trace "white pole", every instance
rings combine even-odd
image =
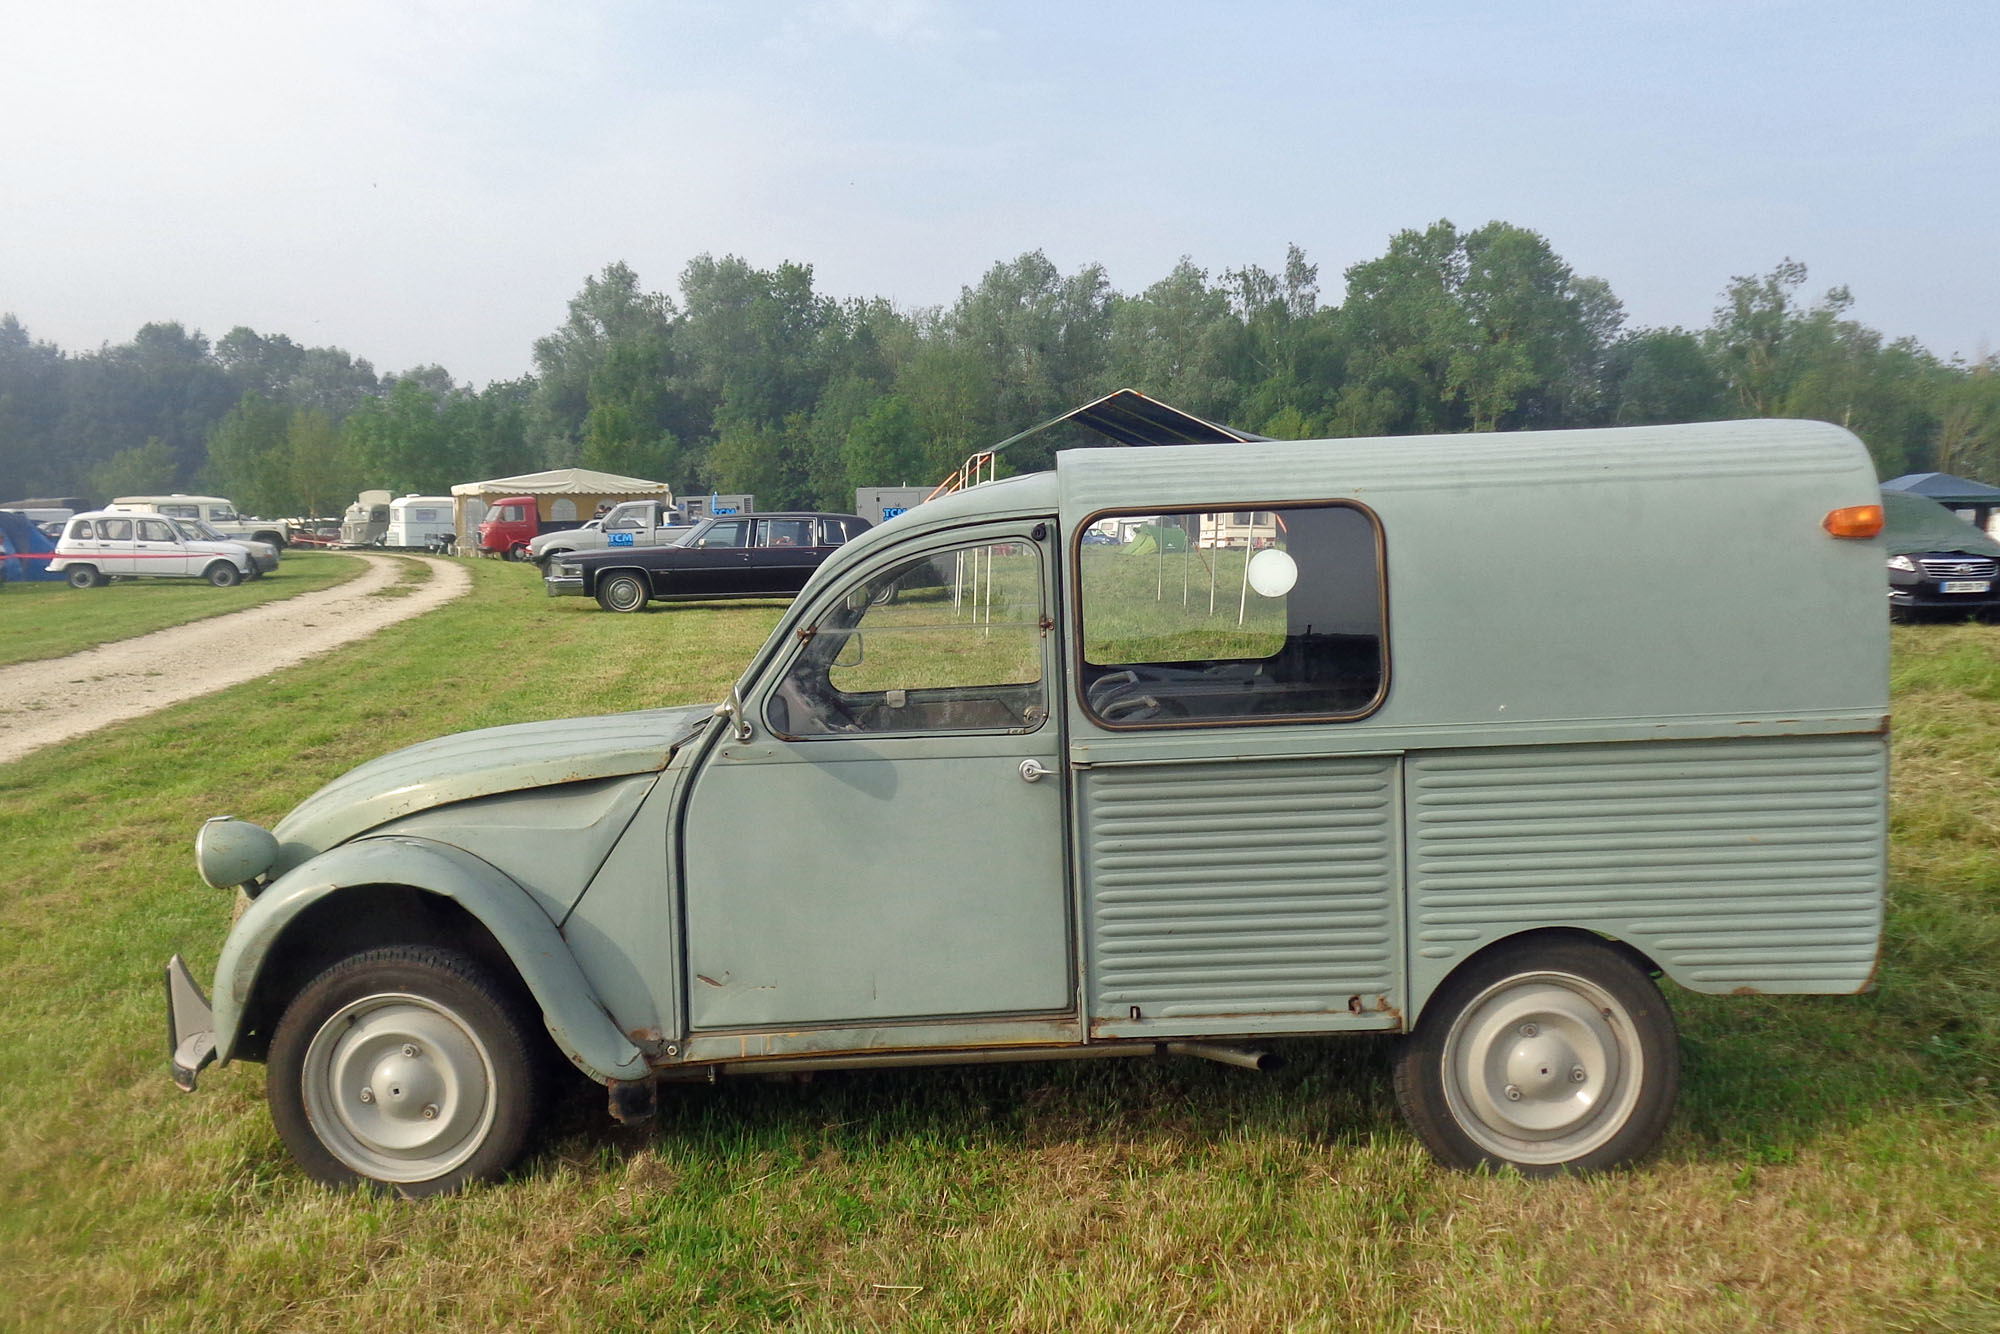
[[[1255,527],[1254,520],[1246,534],[1245,551],[1245,558],[1239,606],[1239,628],[1244,624],[1247,610],[1248,570],[1254,546]]]

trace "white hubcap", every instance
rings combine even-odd
[[[1643,1078],[1643,1061],[1629,1017],[1616,999],[1588,980],[1570,974],[1538,973],[1513,976],[1488,989],[1459,1015],[1445,1039],[1442,1070],[1447,1099],[1455,1120],[1482,1150],[1509,1161],[1542,1164],[1569,1162],[1602,1146],[1629,1121]]]
[[[454,1013],[426,997],[395,993],[367,997],[340,1009],[316,1033],[306,1053],[302,1075],[305,1109],[316,1133],[331,1153],[359,1174],[382,1181],[411,1182],[432,1179],[462,1164],[485,1140],[495,1114],[493,1064],[482,1042]]]

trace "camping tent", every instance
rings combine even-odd
[[[545,521],[572,522],[591,519],[600,503],[656,497],[671,502],[674,496],[668,484],[580,468],[566,468],[455,485],[450,489],[454,500],[454,521],[460,552],[477,552],[476,529],[492,502],[510,496],[535,496],[540,517]]]
[[[54,544],[18,511],[0,510],[0,581],[27,580],[60,580],[65,576],[48,570],[48,557],[55,549]]]
[[[1996,513],[2000,513],[2000,488],[1941,472],[1924,472],[1903,475],[1882,483],[1883,490],[1920,495],[1943,505],[1985,532],[1994,533]]]

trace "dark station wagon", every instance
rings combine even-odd
[[[616,612],[638,612],[652,600],[698,600],[795,596],[829,555],[872,525],[858,515],[814,512],[779,512],[762,514],[716,516],[706,520],[672,545],[563,554],[550,561],[544,583],[550,596],[594,596],[604,609]]]

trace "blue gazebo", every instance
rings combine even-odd
[[[1984,532],[1991,532],[1990,524],[1996,511],[2000,511],[2000,488],[1941,472],[1922,472],[1903,475],[1882,483],[1882,489],[1907,492],[1925,497],[1942,504]]]

